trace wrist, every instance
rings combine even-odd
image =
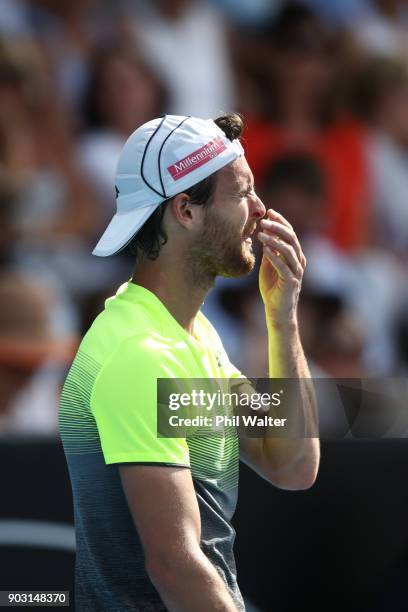
[[[268,331],[278,332],[288,334],[298,334],[299,330],[298,320],[296,313],[284,316],[281,313],[279,314],[266,308],[265,311],[266,323]]]

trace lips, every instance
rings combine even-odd
[[[252,238],[252,236],[256,229],[256,225],[251,231],[246,233],[243,237],[243,240],[248,240],[246,239]]]

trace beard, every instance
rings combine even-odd
[[[200,235],[191,246],[188,259],[195,283],[202,285],[213,284],[215,276],[234,277],[241,277],[251,272],[255,265],[255,258],[252,248],[252,244],[244,241],[243,234],[248,233],[248,227],[242,231],[210,208],[206,211],[204,229]]]

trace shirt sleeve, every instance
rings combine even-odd
[[[91,409],[96,421],[104,457],[106,464],[129,462],[146,463],[160,463],[190,467],[188,446],[185,438],[165,438],[157,436],[157,378],[173,378],[172,365],[166,357],[165,351],[141,337],[126,339],[115,351],[96,379],[91,399]]]

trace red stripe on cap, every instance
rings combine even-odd
[[[217,137],[177,162],[167,168],[173,179],[178,180],[194,170],[208,162],[217,156],[225,150],[226,150],[226,146],[220,137]]]

